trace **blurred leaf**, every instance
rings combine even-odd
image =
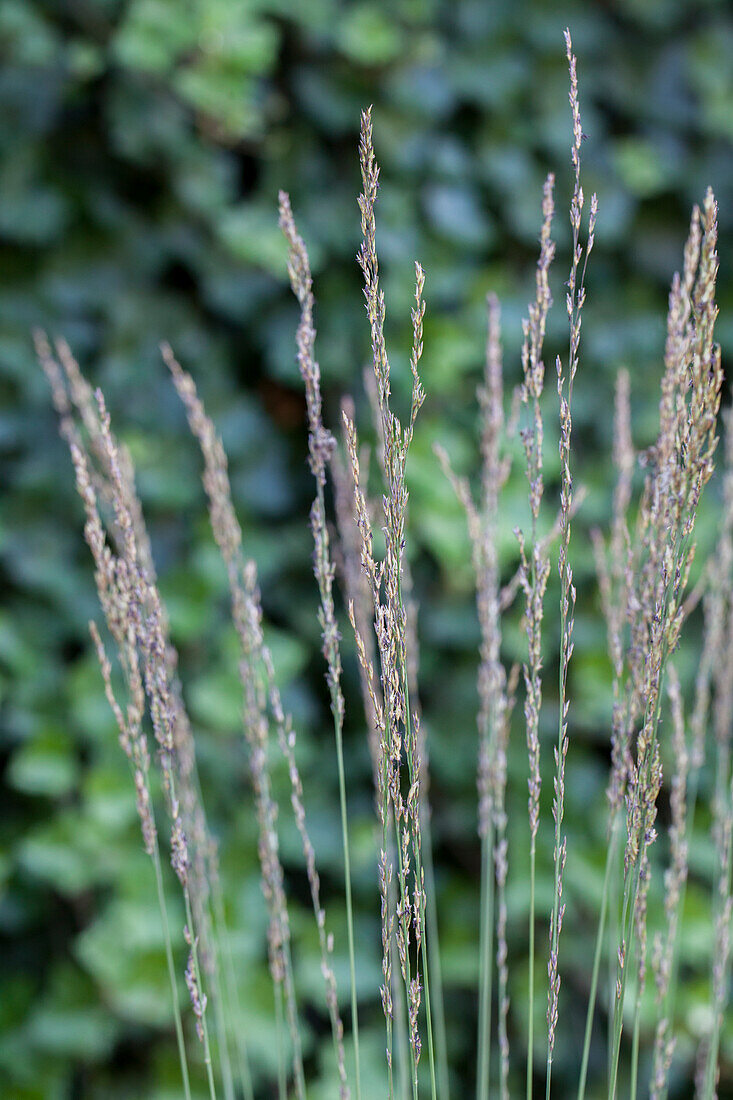
[[[11,760],[8,776],[11,785],[27,793],[58,797],[74,789],[78,780],[79,767],[70,742],[59,729],[49,729],[29,744],[16,751]]]
[[[649,142],[635,138],[617,139],[614,148],[614,162],[624,185],[634,193],[643,197],[653,195],[665,186],[669,176],[669,167],[665,164],[658,151]]]
[[[77,939],[76,954],[80,962],[100,985],[105,995],[121,1015],[127,1019],[158,1026],[170,1024],[172,1017],[172,1002],[165,961],[160,914],[153,899],[153,889],[150,904],[119,902],[108,907],[99,919]],[[125,951],[118,950],[120,942],[124,943]]]
[[[365,64],[375,64],[386,63],[397,57],[403,49],[403,39],[399,28],[387,13],[380,11],[378,7],[369,3],[354,3],[347,11],[340,21],[338,28],[338,41],[343,52],[354,61]]]

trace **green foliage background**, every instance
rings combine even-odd
[[[420,607],[423,702],[429,734],[449,1031],[456,1081],[473,1058],[478,896],[475,793],[476,623],[464,522],[430,450],[438,438],[465,472],[477,469],[475,390],[482,368],[487,290],[502,296],[508,384],[518,382],[522,315],[532,294],[543,176],[556,170],[559,244],[547,362],[566,347],[563,280],[567,269],[570,126],[562,29],[570,24],[581,73],[586,194],[598,190],[600,207],[575,395],[576,478],[590,489],[572,543],[580,595],[573,666],[567,822],[569,836],[560,1028],[555,1068],[559,1095],[575,1078],[604,843],[604,796],[610,696],[604,632],[594,593],[588,527],[608,521],[612,383],[619,365],[630,367],[637,440],[653,439],[668,283],[680,260],[691,206],[711,183],[721,204],[721,342],[728,348],[733,332],[731,253],[733,214],[733,22],[724,3],[638,0],[589,4],[471,0],[308,0],[5,0],[0,7],[0,558],[0,1094],[20,1100],[177,1096],[178,1079],[153,882],[141,848],[131,788],[87,636],[96,601],[72,475],[30,343],[32,325],[64,335],[108,399],[117,431],[132,450],[195,728],[208,808],[220,837],[246,1034],[258,1074],[272,1068],[274,1039],[251,795],[240,729],[235,639],[227,623],[225,580],[210,538],[199,480],[200,462],[157,350],[167,338],[193,376],[224,437],[247,551],[257,559],[279,676],[297,725],[308,807],[340,951],[344,946],[334,760],[320,657],[307,514],[313,488],[307,468],[304,404],[294,359],[295,313],[276,216],[276,189],[286,187],[312,256],[318,305],[319,351],[330,423],[337,424],[339,395],[353,391],[368,435],[360,378],[369,347],[357,267],[358,111],[372,102],[382,181],[378,229],[398,404],[404,396],[413,259],[426,268],[425,404],[410,463],[410,543]],[[374,846],[368,758],[351,655],[346,667],[349,793],[354,833],[360,983],[372,1095],[379,1095],[383,1058]],[[676,1095],[686,1096],[695,1046],[704,1027],[709,949],[707,808],[703,805],[695,841],[685,937]],[[316,1098],[335,1095],[311,923],[288,813],[283,812],[283,843],[291,878],[297,970]],[[525,752],[518,722],[510,761],[512,1041],[520,1056],[526,1020]],[[526,523],[525,483],[519,467],[508,487],[502,553],[508,576],[517,557],[513,526]],[[548,477],[556,474],[553,386],[548,373]],[[505,656],[521,660],[523,639],[516,614],[507,627]],[[554,652],[548,641],[546,726],[553,729]],[[715,487],[700,529],[704,546],[714,538]],[[733,1027],[723,1052],[723,1081],[733,1088]],[[540,960],[536,1029],[542,1035],[544,962]],[[552,639],[557,594],[550,588],[546,637]],[[540,881],[539,910],[551,903],[551,878]],[[552,841],[547,829],[539,858],[549,868]],[[602,1076],[606,1055],[600,1042],[592,1067]],[[683,675],[695,672],[692,651],[681,656]]]

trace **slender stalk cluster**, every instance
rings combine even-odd
[[[318,932],[323,977],[343,1100],[349,1097],[343,1041],[343,1029],[332,962],[333,940],[326,928],[326,914],[321,902],[315,852],[307,827],[302,784],[295,755],[296,737],[289,714],[285,712],[277,685],[271,651],[263,639],[261,606],[254,563],[243,559],[241,531],[233,509],[225,453],[211,420],[207,416],[190,376],[182,370],[166,344],[162,351],[187,412],[190,427],[199,442],[205,462],[204,483],[208,499],[213,532],[227,569],[232,602],[232,614],[242,650],[240,669],[245,696],[245,730],[250,744],[254,782],[259,804],[261,863],[271,915],[271,970],[276,984],[284,983],[287,1011],[295,1053],[295,1074],[297,1090],[305,1092],[289,943],[289,928],[275,826],[276,810],[272,798],[267,767],[268,706],[281,752],[286,762],[290,778],[292,811],[301,840]]]
[[[665,874],[665,936],[655,946],[658,998],[658,1014],[650,1095],[655,1100],[666,1100],[669,1071],[674,1053],[673,1015],[679,964],[679,930],[687,882],[687,857],[694,821],[700,771],[704,762],[706,733],[709,724],[713,689],[716,694],[712,725],[716,734],[716,791],[713,809],[716,822],[721,819],[728,801],[725,794],[728,770],[728,748],[731,716],[733,712],[730,619],[730,596],[733,574],[733,438],[729,429],[730,412],[725,414],[726,430],[725,469],[723,484],[723,504],[718,541],[697,588],[702,591],[704,624],[701,654],[694,687],[694,704],[689,721],[689,735],[681,746],[675,735],[674,768],[670,800],[673,811],[670,833],[671,863]],[[680,806],[679,776],[685,769],[687,773],[685,805]],[[677,822],[682,814],[685,825],[684,837],[680,838]],[[725,946],[717,939],[718,957],[724,957]],[[686,601],[686,607],[692,606],[696,594],[694,590]],[[714,827],[713,843],[719,835]]]
[[[509,1100],[509,1062],[510,1054],[508,1024],[510,1002],[507,935],[507,893],[508,851],[506,797],[507,763],[507,750],[519,676],[519,665],[515,663],[510,670],[505,693],[506,704],[497,741],[494,787],[494,814],[495,828],[494,865],[497,888],[497,944],[496,955],[498,975],[498,1031],[500,1062],[500,1100]]]
[[[294,1072],[299,1091],[304,1092],[302,1063],[290,950],[290,930],[277,830],[278,809],[272,793],[268,759],[269,727],[265,686],[260,672],[261,652],[261,616],[254,563],[242,561],[241,532],[231,502],[226,460],[222,445],[196,394],[193,382],[177,363],[169,347],[164,344],[162,351],[188,415],[191,428],[201,446],[205,462],[204,485],[209,503],[212,529],[227,570],[232,603],[232,616],[242,653],[239,669],[244,701],[244,731],[250,751],[250,761],[259,829],[259,852],[263,890],[269,909],[268,943],[270,967],[276,989],[283,989],[293,1045]]]
[[[671,293],[660,412],[660,429],[656,444],[644,457],[649,469],[644,486],[635,541],[639,549],[633,577],[633,612],[627,656],[627,690],[637,699],[639,726],[628,771],[626,795],[626,843],[624,857],[624,889],[617,971],[609,1099],[616,1095],[628,960],[635,934],[644,923],[644,879],[649,847],[655,839],[656,802],[662,779],[658,732],[660,719],[662,682],[668,658],[677,646],[685,612],[683,597],[694,552],[694,529],[701,492],[712,474],[716,423],[722,380],[719,348],[714,343],[717,220],[715,201],[709,191],[702,211],[694,210],[682,276],[675,276]]]
[[[654,937],[653,964],[657,1003],[660,1008],[665,1007],[671,981],[680,912],[680,904],[687,878],[688,864],[688,843],[686,822],[690,760],[687,745],[684,714],[679,681],[674,666],[670,665],[668,672],[668,690],[672,721],[672,745],[674,765],[670,794],[671,824],[669,829],[670,863],[664,874],[665,896],[664,900],[665,932]],[[658,1100],[666,1090],[667,1078],[674,1051],[675,1041],[668,1011],[664,1013],[658,1021],[655,1034],[654,1056],[649,1100]],[[639,985],[640,990],[643,984],[640,976]],[[640,949],[640,961],[644,954]]]
[[[625,680],[625,626],[633,617],[634,558],[628,526],[628,516],[636,458],[631,435],[629,372],[620,370],[616,382],[613,459],[618,474],[614,493],[608,555],[600,530],[591,531],[600,597],[607,628],[608,648],[613,674],[613,705],[611,725],[611,766],[607,790],[609,808],[605,875],[595,947],[578,1092],[578,1100],[584,1099],[599,975],[607,921],[610,891],[617,863],[620,840],[620,820],[631,761],[630,737],[639,701]]]
[[[413,342],[410,360],[413,383],[409,421],[403,426],[390,407],[390,369],[384,338],[385,302],[379,282],[374,209],[377,195],[379,170],[373,152],[371,112],[362,113],[360,150],[363,190],[359,200],[363,239],[358,258],[364,276],[366,309],[370,325],[373,364],[384,445],[385,492],[383,497],[385,556],[379,563],[374,559],[372,526],[360,473],[357,436],[353,421],[344,416],[353,481],[356,519],[361,536],[361,562],[371,588],[383,707],[373,703],[380,745],[378,807],[384,841],[380,856],[380,888],[382,911],[383,973],[382,1001],[387,1025],[387,1055],[392,1096],[392,1019],[391,974],[393,958],[392,935],[405,991],[408,1016],[412,1092],[418,1094],[418,1066],[423,1046],[419,1021],[424,989],[432,1094],[436,1096],[436,1084],[425,922],[426,907],[420,805],[421,772],[419,715],[411,710],[407,645],[407,615],[403,592],[405,528],[408,495],[405,480],[405,465],[417,415],[425,396],[417,369],[422,354],[423,298],[424,274],[416,263],[415,305],[412,311]],[[374,678],[351,606],[350,615],[357,639],[357,647],[367,682]],[[390,884],[394,875],[398,886],[395,908],[390,907]],[[391,855],[389,835],[394,828],[396,869]]]
[[[723,497],[723,517],[718,545],[712,563],[707,609],[711,625],[711,646],[715,699],[712,716],[715,741],[715,787],[713,797],[712,839],[717,857],[713,920],[714,935],[712,973],[712,1025],[710,1035],[704,1049],[704,1073],[696,1095],[705,1100],[716,1100],[719,1071],[718,1057],[721,1031],[729,996],[732,943],[733,905],[733,772],[731,768],[731,739],[733,735],[733,599],[730,592],[733,581],[733,415],[729,408],[725,415],[726,440]]]
[[[628,380],[623,373],[618,381],[614,456],[619,475],[615,494],[608,562],[600,535],[594,534],[602,603],[607,620],[613,673],[612,764],[608,790],[610,812],[605,880],[598,928],[578,1098],[584,1097],[598,975],[612,878],[615,870],[619,819],[625,806],[626,831],[620,928],[616,946],[616,987],[612,1010],[609,1097],[616,1096],[625,992],[630,953],[636,951],[638,976],[631,1072],[632,1095],[637,1088],[640,996],[645,974],[647,897],[650,871],[649,849],[655,838],[656,802],[663,781],[659,734],[664,674],[690,606],[684,597],[695,548],[694,529],[701,492],[712,473],[721,385],[720,352],[714,342],[717,223],[715,201],[708,191],[703,212],[694,209],[681,277],[676,274],[671,288],[658,440],[639,458],[646,475],[634,531],[630,535],[628,518],[635,458],[630,431]],[[653,949],[659,1009],[651,1089],[653,1097],[665,1098],[673,1049],[672,1015],[678,960],[678,927],[687,874],[687,853],[710,698],[712,662],[722,639],[722,611],[711,606],[709,594],[706,598],[706,627],[688,739],[680,733],[682,711],[672,686],[673,750],[671,864],[666,877],[665,932]]]
[[[524,377],[521,393],[523,405],[531,409],[531,426],[522,430],[528,480],[532,535],[530,559],[527,555],[524,534],[517,530],[522,566],[520,581],[525,597],[528,647],[528,661],[523,668],[526,692],[525,713],[529,759],[529,811],[530,833],[533,851],[539,826],[539,802],[541,786],[539,734],[539,718],[542,696],[541,670],[542,666],[542,626],[544,597],[550,570],[548,551],[536,536],[544,488],[543,461],[544,432],[541,405],[545,369],[542,354],[547,316],[551,303],[548,273],[556,249],[550,236],[554,205],[554,178],[551,174],[545,181],[540,255],[536,275],[536,299],[530,306],[528,319],[523,322],[524,338],[522,349],[522,365]]]
[[[558,567],[561,589],[561,640],[559,686],[559,717],[558,738],[555,754],[556,772],[554,782],[553,815],[555,826],[554,857],[554,896],[550,927],[549,983],[547,1017],[548,1031],[546,1094],[549,1100],[555,1035],[557,1025],[560,978],[558,970],[558,952],[565,907],[562,901],[564,868],[566,859],[566,841],[562,827],[564,811],[565,765],[568,746],[567,718],[569,707],[567,692],[567,676],[573,649],[574,614],[576,595],[569,556],[571,515],[573,491],[570,463],[572,421],[571,408],[573,385],[578,365],[582,312],[585,299],[585,272],[594,241],[597,201],[595,193],[591,199],[586,248],[579,243],[584,197],[580,179],[580,158],[582,135],[578,94],[576,59],[573,53],[570,33],[566,29],[565,38],[570,77],[570,100],[573,122],[573,138],[571,156],[575,179],[570,211],[573,249],[566,301],[570,330],[569,360],[566,378],[560,358],[557,358],[557,386],[560,405],[560,458],[562,471],[560,521],[561,528]]]
[[[296,229],[289,198],[285,192],[279,192],[280,225],[288,244],[288,268],[292,288],[302,310],[296,338],[298,364],[305,388],[309,431],[310,466],[316,482],[317,494],[311,510],[311,526],[314,542],[314,570],[320,594],[319,621],[322,630],[323,652],[327,667],[326,677],[329,690],[337,753],[343,852],[344,856],[347,927],[350,970],[352,1023],[355,1053],[356,1087],[357,1100],[361,1096],[360,1079],[358,1014],[356,988],[353,911],[347,807],[343,751],[344,700],[341,688],[341,665],[340,640],[336,621],[333,596],[334,565],[331,554],[324,493],[327,469],[336,447],[336,441],[323,425],[319,366],[315,357],[314,303],[310,265],[305,244]]]
[[[331,465],[334,493],[335,514],[339,538],[335,550],[337,567],[347,607],[351,608],[357,631],[365,647],[364,660],[358,661],[370,756],[372,764],[375,792],[378,785],[379,761],[379,743],[376,731],[376,711],[383,706],[380,687],[374,675],[376,655],[372,626],[373,612],[371,587],[361,565],[361,537],[354,519],[353,502],[354,498],[352,477],[341,451],[337,450],[333,455]],[[344,424],[355,420],[354,404],[350,398],[344,398],[341,404],[341,417],[344,451],[348,451]],[[368,468],[368,450],[363,448],[359,466]]]
[[[361,565],[361,534],[354,520],[354,481],[341,454],[338,450],[332,460],[336,515],[339,533],[339,567],[350,620],[357,642],[358,662],[369,749],[372,766],[377,815],[381,822],[381,733],[384,703],[380,684],[374,672],[377,660],[373,621],[374,614],[371,584]],[[398,968],[388,969],[390,942],[387,937],[391,924],[389,915],[396,906],[394,875],[386,879],[385,861],[381,859],[381,851],[386,851],[388,844],[387,831],[383,823],[379,867],[383,965],[383,975],[390,974],[390,989],[382,991],[383,1008],[388,1012],[388,1032],[392,1027],[392,1020],[396,1021],[397,1060],[400,1079],[398,1090],[400,1097],[410,1092],[408,1078],[408,1032],[403,988]],[[342,424],[344,431],[344,451],[348,457],[348,434],[346,426],[354,422],[354,405],[350,397],[342,400]],[[369,449],[365,445],[361,449],[360,467],[368,469]],[[392,1073],[391,1032],[388,1042],[390,1082]],[[374,515],[375,507],[368,502],[370,518]],[[447,1095],[447,1090],[441,1087],[441,1095]]]
[[[481,638],[478,683],[478,829],[482,848],[479,1007],[477,1098],[487,1100],[490,1082],[492,947],[496,922],[499,983],[500,1086],[503,1098],[508,1092],[509,1049],[507,1028],[508,988],[506,934],[506,902],[507,850],[505,800],[506,770],[506,745],[514,692],[507,684],[506,672],[500,658],[501,636],[501,597],[497,539],[499,498],[510,471],[509,457],[503,454],[505,426],[499,303],[493,294],[488,300],[488,331],[484,385],[478,391],[481,414],[482,491],[480,505],[476,507],[467,481],[453,474],[446,451],[436,446],[435,451],[466,513],[475,576],[477,607]],[[494,878],[496,882],[498,912],[495,923]]]
[[[523,429],[521,435],[525,453],[531,517],[531,550],[528,558],[524,535],[517,529],[521,561],[520,582],[525,598],[525,618],[529,657],[523,667],[525,690],[524,712],[529,763],[530,889],[529,940],[528,1031],[526,1093],[529,1100],[532,1094],[532,1071],[534,1040],[535,892],[536,839],[539,826],[539,805],[541,785],[539,721],[542,699],[542,622],[544,614],[544,597],[550,571],[550,561],[546,546],[538,539],[538,524],[544,491],[543,458],[544,431],[541,406],[545,370],[542,354],[548,312],[552,302],[547,275],[556,249],[550,235],[554,208],[554,177],[551,173],[545,182],[542,207],[543,222],[540,240],[540,254],[536,274],[536,298],[529,308],[529,316],[523,323],[522,365],[524,378],[521,390],[522,404],[530,410],[531,424]]]
[[[600,591],[608,630],[608,645],[613,671],[613,709],[611,743],[612,766],[607,791],[609,806],[609,834],[623,802],[629,766],[629,744],[630,728],[635,718],[635,697],[624,691],[624,629],[630,615],[629,600],[633,583],[630,558],[631,552],[627,515],[631,498],[632,481],[636,458],[631,435],[630,414],[630,385],[628,372],[622,369],[617,377],[614,429],[614,461],[618,474],[614,495],[610,544],[610,569],[606,566],[600,533],[593,532]]]
[[[431,1001],[434,1020],[437,1082],[439,1094],[445,1097],[449,1095],[449,1084],[442,976],[431,824],[429,746],[418,693],[419,663],[418,604],[413,593],[413,583],[409,559],[405,556],[402,560],[402,596],[406,616],[405,643],[407,658],[407,678],[412,712],[418,715],[417,732],[419,740],[418,748],[420,769],[419,812],[422,825],[422,855],[427,906],[426,919],[428,938],[428,963],[432,980]],[[376,439],[376,453],[385,484],[388,480],[385,460],[384,419],[381,412],[378,387],[373,369],[364,369],[364,387],[369,403]],[[379,508],[369,505],[374,515]]]
[[[186,916],[184,936],[189,951],[185,976],[199,1038],[203,1046],[210,1096],[216,1096],[206,1013],[207,999],[202,976],[205,958],[210,980],[216,981],[208,904],[213,843],[209,838],[197,788],[193,741],[175,675],[177,657],[168,637],[167,624],[154,575],[150,547],[135,489],[131,463],[112,434],[109,415],[100,390],[93,394],[65,342],[58,345],[56,360],[44,335],[36,333],[36,348],[51,387],[63,434],[69,445],[78,489],[86,513],[85,536],[95,563],[95,581],[107,628],[114,641],[128,696],[125,706],[119,702],[112,682],[112,668],[97,624],[90,624],[107,697],[118,727],[120,743],[131,765],[144,846],[154,865],[172,989],[184,1090],[189,1096],[189,1078],[160,864],[159,841],[151,790],[151,759],[143,724],[147,710],[157,748],[157,759],[169,822],[170,862],[182,889]],[[223,1077],[231,1082],[225,1034],[219,1035]],[[100,513],[100,500],[108,512],[111,541]],[[88,448],[72,414],[75,408],[88,441]]]

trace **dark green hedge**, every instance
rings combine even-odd
[[[570,124],[562,30],[570,24],[578,57],[583,114],[585,191],[598,190],[600,208],[576,392],[576,477],[590,488],[572,548],[580,586],[568,784],[568,910],[556,1083],[575,1065],[604,836],[603,789],[610,698],[604,634],[595,599],[587,528],[608,519],[612,386],[619,365],[631,369],[635,429],[642,444],[653,438],[668,283],[680,260],[690,209],[711,183],[721,204],[721,340],[725,351],[733,334],[731,255],[733,216],[733,23],[724,3],[644,0],[592,4],[421,0],[339,3],[333,0],[5,0],[0,7],[0,562],[0,1094],[19,1100],[178,1096],[176,1066],[156,909],[137,829],[132,794],[85,627],[96,611],[91,565],[69,466],[29,335],[35,325],[66,336],[92,380],[104,388],[117,430],[132,449],[197,734],[207,803],[222,841],[228,898],[246,1005],[243,1022],[258,1068],[271,1067],[273,1035],[251,800],[239,727],[236,648],[227,620],[225,582],[207,529],[196,450],[157,351],[165,337],[191,372],[224,437],[248,551],[257,559],[281,682],[299,727],[306,793],[337,930],[341,930],[335,772],[319,653],[307,518],[312,488],[307,468],[304,406],[294,358],[295,307],[289,293],[276,212],[277,188],[287,188],[315,270],[320,356],[329,418],[335,424],[340,394],[355,390],[366,426],[360,376],[369,348],[357,266],[358,112],[372,102],[382,184],[378,228],[398,403],[408,354],[413,258],[426,268],[425,404],[411,459],[411,549],[420,601],[424,707],[431,740],[435,829],[452,1049],[457,1074],[472,1059],[478,910],[474,780],[476,627],[467,541],[461,516],[430,449],[439,438],[467,473],[477,468],[475,390],[482,364],[487,290],[503,298],[508,381],[516,384],[522,317],[533,288],[542,180],[549,169],[558,173],[558,250],[547,362],[566,346],[563,283],[567,270]],[[380,1081],[382,1044],[369,772],[354,664],[349,658],[347,723],[366,1048]],[[511,760],[512,1037],[521,1052],[525,983],[525,752],[519,725]],[[687,1078],[706,995],[706,810],[702,809],[684,947],[687,964],[704,966],[682,990],[680,1089]],[[293,916],[302,996],[321,1005],[309,913],[296,905]],[[325,1097],[334,1078],[321,1009],[310,1015],[308,1049]],[[508,490],[504,560],[508,571],[517,554],[511,528],[526,521],[525,482],[519,469]],[[284,825],[295,898],[304,896],[295,839]],[[506,638],[507,658],[522,657],[523,638],[516,618]],[[713,487],[700,538],[709,546],[715,519]],[[548,477],[556,476],[555,427],[548,429]],[[540,861],[552,859],[549,830]],[[733,1033],[724,1052],[730,1078]]]

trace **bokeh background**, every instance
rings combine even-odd
[[[425,403],[410,460],[410,549],[420,613],[422,701],[431,749],[433,818],[450,1043],[458,1096],[471,1086],[476,1006],[478,883],[475,782],[476,628],[468,544],[461,513],[431,451],[440,439],[462,472],[477,472],[476,388],[482,369],[487,290],[502,297],[508,387],[518,382],[521,320],[533,291],[542,181],[548,169],[557,173],[556,259],[547,362],[566,347],[570,119],[562,29],[570,24],[580,67],[585,194],[598,190],[600,207],[575,395],[576,477],[589,491],[574,530],[573,559],[580,590],[574,656],[566,821],[569,837],[560,1022],[555,1075],[559,1096],[575,1082],[604,847],[610,679],[587,530],[609,519],[613,379],[622,364],[631,371],[634,427],[640,446],[654,438],[668,283],[680,260],[691,208],[711,183],[720,202],[720,337],[725,350],[733,337],[733,69],[733,19],[725,3],[646,0],[590,3],[465,0],[308,0],[5,0],[0,7],[0,456],[0,1095],[18,1100],[176,1097],[179,1082],[157,912],[129,783],[86,629],[98,609],[72,474],[29,337],[33,325],[67,337],[92,381],[104,387],[116,429],[132,451],[195,730],[207,807],[220,841],[246,1033],[257,1073],[266,1079],[275,1043],[251,792],[242,742],[235,637],[227,623],[225,579],[208,530],[197,453],[157,348],[167,338],[193,376],[225,440],[247,550],[259,564],[268,629],[283,690],[296,722],[308,805],[339,955],[344,957],[335,764],[319,647],[308,515],[313,486],[306,464],[305,406],[293,354],[297,312],[289,292],[276,211],[277,189],[286,187],[311,254],[327,417],[335,426],[341,394],[354,393],[364,436],[371,431],[361,380],[369,346],[358,269],[358,112],[371,102],[382,175],[378,228],[397,404],[404,401],[414,258],[426,268]],[[383,1051],[370,768],[353,654],[346,644],[347,752],[357,908],[360,990],[370,1095],[380,1095]],[[695,1048],[707,1024],[710,854],[706,771],[691,858],[673,1096],[688,1096]],[[288,812],[282,812],[282,840],[292,894],[296,966],[315,1098],[335,1095],[311,916]],[[520,1081],[526,1018],[526,751],[517,721],[510,754],[510,889],[511,1037]],[[505,495],[501,551],[507,577],[516,562],[515,524],[527,524],[525,481],[519,465]],[[557,594],[548,593],[545,791],[550,792]],[[551,904],[551,830],[541,830],[539,912]],[[547,468],[551,511],[557,476],[552,378],[548,378]],[[727,1021],[720,1095],[733,1095],[733,1026]],[[522,659],[524,641],[517,612],[506,623],[505,658]],[[703,547],[714,540],[717,488],[712,486],[700,525]],[[538,959],[537,1032],[543,1036],[544,960]],[[593,1050],[592,1075],[604,1079],[603,1036]],[[683,679],[695,673],[693,647],[679,655]]]

